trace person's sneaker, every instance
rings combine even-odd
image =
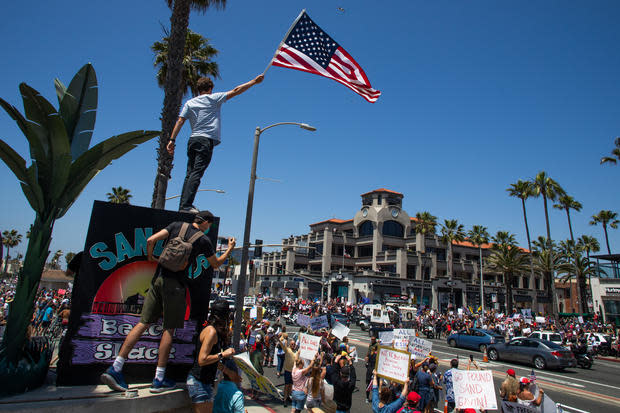
[[[176,382],[170,379],[165,378],[162,380],[154,379],[150,388],[150,392],[153,393],[160,393],[169,390],[174,389],[176,386]]]
[[[200,211],[198,209],[192,206],[193,207],[181,209],[180,208],[179,212],[185,212],[195,214],[196,214]]]
[[[113,390],[118,391],[127,391],[128,387],[124,379],[122,372],[116,372],[111,365],[100,377],[101,381]]]

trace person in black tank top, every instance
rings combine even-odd
[[[187,377],[187,389],[192,402],[194,413],[211,413],[213,409],[213,402],[215,397],[214,384],[218,368],[224,371],[229,376],[237,373],[227,369],[221,361],[225,358],[231,358],[235,353],[234,349],[229,347],[228,330],[229,312],[229,304],[225,301],[217,301],[212,305],[205,328],[200,333],[196,341],[195,361]]]

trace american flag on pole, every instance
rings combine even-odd
[[[367,76],[357,62],[336,42],[315,23],[310,18],[304,9],[291,27],[284,40],[276,52],[271,64],[277,66],[299,70],[323,76],[334,80],[353,90],[368,101],[374,103],[379,97],[381,92],[372,88]]]

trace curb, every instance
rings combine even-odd
[[[599,360],[608,361],[613,362],[620,363],[620,358],[602,357],[598,356],[594,359]]]

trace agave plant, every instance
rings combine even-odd
[[[14,300],[11,304],[5,332],[0,348],[0,394],[21,391],[13,378],[22,371],[33,371],[32,367],[22,368],[24,364],[34,364],[30,355],[25,358],[23,352],[27,342],[27,330],[33,313],[35,297],[49,250],[54,222],[65,214],[91,179],[114,160],[120,157],[138,145],[159,135],[158,131],[134,131],[111,137],[89,149],[95,123],[98,93],[96,75],[91,64],[87,64],[78,71],[67,88],[57,78],[55,84],[59,105],[58,110],[37,91],[23,82],[19,87],[23,101],[25,116],[9,103],[0,98],[0,105],[16,122],[29,143],[31,164],[27,167],[25,159],[0,139],[0,157],[17,177],[27,201],[36,214],[31,230],[23,268],[19,276]],[[20,386],[32,387],[32,380],[24,379]]]

